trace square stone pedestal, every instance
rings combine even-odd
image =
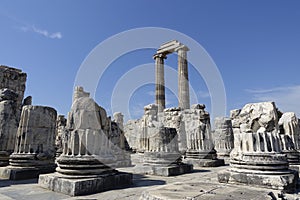
[[[174,176],[183,174],[187,173],[191,173],[193,170],[193,165],[189,164],[187,164],[181,163],[183,164],[165,166],[153,165],[145,165],[147,164],[142,165],[138,165],[134,168],[134,172],[140,174],[145,174],[161,176]]]
[[[198,167],[215,167],[224,166],[225,164],[225,163],[224,159],[194,159],[188,158],[182,161],[185,163],[190,164],[191,164]]]
[[[218,173],[218,180],[220,183],[239,184],[243,184],[250,185],[256,187],[261,187],[273,189],[280,190],[290,193],[295,191],[298,179],[298,174],[297,172],[292,170],[288,170],[283,172],[269,172],[257,171],[257,173],[256,174],[254,170],[245,170],[235,171],[229,169]]]
[[[31,167],[32,168],[16,167],[9,166],[5,167],[1,167],[0,170],[0,177],[5,179],[16,180],[22,180],[38,178],[40,174],[51,173],[55,171],[55,168],[49,166],[49,168],[42,169]]]
[[[58,173],[54,173],[50,174],[40,175],[38,183],[41,187],[57,192],[65,194],[72,196],[86,195],[90,194],[97,193],[109,190],[128,186],[132,184],[132,174],[128,173],[117,172],[117,173],[103,175],[87,177],[88,178],[77,177],[75,176],[70,179],[71,175],[67,177]]]

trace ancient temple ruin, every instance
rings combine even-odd
[[[58,115],[56,122],[56,134],[55,141],[56,157],[59,157],[63,151],[63,145],[62,143],[65,137],[67,137],[68,132],[66,128],[67,120],[64,116],[65,115]]]
[[[226,160],[229,159],[230,155],[230,153],[234,147],[234,139],[232,127],[232,123],[230,118],[222,117],[216,117],[214,121],[214,130],[213,132],[214,146],[217,152],[218,157],[226,159]]]
[[[296,172],[288,169],[288,163],[286,155],[282,151],[281,142],[281,138],[279,134],[279,130],[277,109],[274,102],[266,102],[262,103],[247,104],[240,110],[235,110],[231,113],[234,135],[234,148],[231,153],[230,158],[230,168],[218,174],[219,181],[223,183],[239,183],[276,189],[288,191],[294,191],[297,183],[298,176]]]
[[[19,124],[20,117],[22,108],[22,103],[24,95],[26,82],[27,74],[18,69],[0,65],[0,70],[0,166],[4,166],[8,165],[9,158],[10,154],[14,151],[16,135]]]
[[[145,134],[145,128],[150,126],[157,127],[173,128],[177,134],[178,149],[181,154],[187,158],[183,161],[189,164],[193,164],[199,166],[207,166],[214,167],[224,165],[224,160],[217,159],[217,155],[214,147],[210,122],[210,115],[205,109],[205,105],[197,104],[190,106],[187,53],[189,51],[188,47],[176,40],[174,40],[161,45],[154,56],[156,72],[156,87],[155,91],[156,97],[155,102],[158,110],[145,108],[145,113],[141,120],[130,120],[125,127],[125,135],[130,145],[138,152],[145,152],[147,149],[148,143],[150,139],[149,134]],[[178,99],[179,103],[178,107],[170,108],[165,108],[164,62],[167,54],[173,53],[174,52],[178,52]],[[154,108],[154,104],[150,106]]]
[[[44,175],[40,175],[39,180],[39,186],[58,192],[74,196],[95,193],[116,188],[114,187],[126,186],[130,185],[132,181],[132,174],[119,172],[113,168],[117,160],[113,153],[112,144],[109,140],[109,136],[111,131],[111,122],[104,109],[97,104],[93,99],[89,97],[89,93],[85,92],[82,87],[76,87],[74,93],[72,106],[68,115],[67,126],[69,133],[63,140],[63,152],[57,159],[58,166],[55,173]]]
[[[290,168],[298,171],[299,173],[300,166],[300,162],[299,141],[300,127],[299,120],[294,112],[288,112],[287,113],[283,113],[280,118],[278,123],[279,125],[279,131],[281,139],[282,152],[287,155],[287,159],[289,163]]]
[[[55,109],[48,107],[27,105],[23,107],[20,122],[16,135],[16,139],[14,151],[10,156],[9,162],[9,166],[0,168],[0,177],[15,180],[37,178],[39,174],[45,173],[49,173],[54,171],[55,167],[54,158],[55,160],[55,137],[56,121],[57,113]]]
[[[224,160],[217,158],[217,153],[214,147],[210,121],[210,117],[209,113],[205,109],[205,105],[194,104],[191,109],[187,109],[183,111],[183,122],[185,126],[186,139],[187,143],[186,158],[184,162],[198,166],[207,167],[216,167],[220,166],[225,165]]]
[[[178,97],[179,107],[182,109],[189,109],[190,107],[189,85],[188,76],[188,71],[187,52],[190,49],[176,40],[171,41],[161,45],[153,57],[155,59],[156,79],[156,90],[155,88],[156,101],[155,101],[158,106],[158,111],[161,112],[165,109],[165,91],[164,70],[164,60],[169,53],[177,52],[178,56]]]
[[[189,164],[185,164],[181,162],[181,155],[179,151],[178,144],[177,134],[176,129],[172,128],[165,127],[161,122],[160,118],[160,114],[158,110],[158,106],[155,104],[150,104],[144,108],[145,113],[141,121],[141,134],[140,143],[141,147],[144,152],[142,164],[135,167],[135,173],[150,174],[164,176],[170,176],[177,175],[193,171],[193,166]]]

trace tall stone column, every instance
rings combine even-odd
[[[179,107],[182,109],[189,109],[190,107],[189,85],[188,72],[187,53],[187,52],[189,49],[185,46],[181,46],[181,47],[177,49],[178,57],[178,95]]]
[[[166,56],[163,54],[156,54],[152,57],[155,59],[156,81],[156,88],[155,92],[156,96],[156,103],[158,106],[158,112],[162,112],[164,110],[165,106],[165,90],[164,71],[164,59],[166,59]]]

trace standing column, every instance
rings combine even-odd
[[[190,107],[189,87],[188,72],[187,53],[188,49],[189,50],[186,46],[181,46],[183,47],[178,48],[177,52],[178,54],[178,95],[179,107],[182,109],[189,109]]]
[[[153,58],[155,59],[156,77],[156,88],[155,92],[156,98],[156,103],[158,106],[158,112],[162,112],[165,108],[165,90],[164,71],[164,59],[167,57],[163,54],[155,54]]]

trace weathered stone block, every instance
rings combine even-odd
[[[42,187],[53,191],[58,192],[72,196],[86,195],[105,191],[113,189],[131,185],[132,183],[132,174],[128,173],[124,173],[118,172],[119,173],[105,175],[93,176],[84,178],[80,177],[72,177],[64,176],[58,173],[49,174],[45,175],[40,175],[38,184]]]
[[[163,166],[147,165],[138,165],[134,168],[134,172],[140,174],[145,174],[161,176],[167,176],[165,177],[171,176],[175,176],[187,173],[191,173],[193,170],[193,166],[194,165],[181,163],[182,164],[175,165],[175,164],[167,166]]]
[[[215,167],[224,166],[225,164],[225,163],[224,159],[214,159],[216,160],[210,159],[193,159],[187,158],[189,159],[186,159],[182,162],[189,164],[199,167]]]
[[[223,183],[244,184],[250,185],[252,186],[270,188],[287,192],[294,192],[296,188],[298,177],[298,173],[294,171],[291,170],[280,173],[269,174],[265,174],[261,173],[261,174],[248,170],[234,171],[230,170],[226,170],[219,173],[218,174],[218,178],[219,182]]]

